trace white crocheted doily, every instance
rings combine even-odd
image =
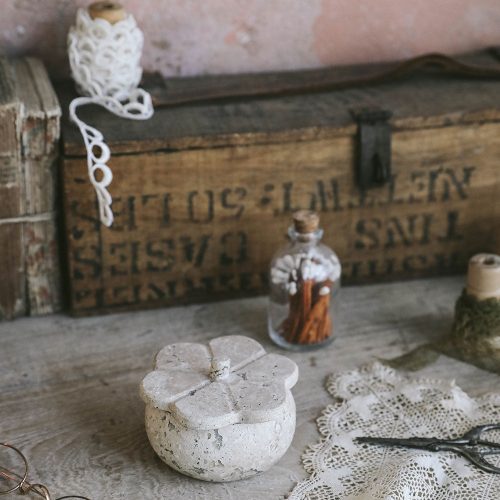
[[[304,467],[311,477],[297,484],[288,498],[292,500],[335,500],[339,499],[358,500],[399,500],[408,499],[451,500],[500,499],[500,476],[482,471],[460,456],[447,452],[435,452],[357,444],[353,438],[360,436],[399,437],[435,437],[452,438],[464,433],[475,425],[500,422],[500,394],[492,394],[473,399],[452,382],[407,377],[378,363],[374,363],[359,370],[331,375],[327,383],[327,389],[337,402],[327,406],[317,421],[322,438],[318,443],[309,447],[302,456]],[[488,439],[500,441],[500,431],[488,433]],[[487,457],[493,463],[500,465],[500,457]]]

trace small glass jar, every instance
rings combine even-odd
[[[270,272],[270,294],[268,316],[268,328],[271,339],[278,345],[293,350],[307,350],[322,347],[329,344],[333,340],[334,326],[336,328],[338,295],[340,287],[341,267],[338,257],[330,248],[320,242],[324,231],[319,228],[319,215],[311,211],[301,210],[294,213],[293,224],[288,231],[289,243],[276,254],[272,260]]]

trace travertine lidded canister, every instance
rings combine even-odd
[[[298,368],[294,362],[282,355],[268,354],[258,342],[245,336],[225,336],[211,340],[207,345],[196,343],[179,343],[166,346],[156,356],[155,369],[144,378],[141,387],[141,395],[146,405],[146,430],[152,446],[161,459],[178,471],[195,478],[210,481],[230,481],[245,478],[268,469],[281,458],[291,443],[295,429],[295,405],[291,390],[298,378]]]

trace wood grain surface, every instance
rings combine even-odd
[[[59,261],[56,231],[56,217],[57,165],[61,112],[56,95],[41,61],[31,58],[20,58],[12,59],[0,58],[0,240],[2,244],[0,255],[0,272],[3,278],[0,284],[0,318],[7,318],[27,314],[46,314],[60,309],[60,296]]]
[[[268,265],[274,253],[284,243],[293,210],[311,207],[319,212],[325,233],[324,241],[338,253],[343,266],[343,281],[353,283],[455,273],[464,270],[470,256],[480,251],[499,253],[500,177],[497,161],[500,156],[499,126],[495,123],[395,132],[393,136],[393,177],[386,186],[361,193],[354,180],[354,140],[351,136],[283,144],[226,147],[113,156],[112,163],[114,178],[111,187],[115,220],[111,228],[102,227],[97,217],[94,191],[87,178],[85,161],[68,157],[64,163],[64,192],[72,311],[76,314],[86,314],[98,311],[135,308],[260,293],[267,288]]]
[[[291,142],[355,134],[356,128],[351,109],[375,105],[393,113],[391,124],[395,130],[417,129],[500,120],[499,80],[455,77],[437,72],[414,72],[411,77],[375,85],[356,87],[334,91],[268,98],[258,97],[211,102],[203,99],[214,95],[258,92],[281,85],[302,86],[313,85],[327,73],[334,79],[356,79],[364,74],[383,71],[386,66],[370,65],[362,67],[350,66],[309,71],[244,75],[226,75],[163,79],[159,77],[148,77],[144,84],[157,103],[153,117],[146,121],[122,120],[96,105],[79,109],[78,114],[87,123],[100,129],[114,154],[147,152]],[[62,81],[56,87],[64,114],[61,122],[65,155],[84,157],[86,153],[79,131],[70,121],[67,111],[70,100],[76,96],[73,82]],[[481,53],[467,58],[467,62],[487,66],[493,64],[498,68],[498,59]],[[176,105],[176,101],[188,100],[198,98],[199,102]]]
[[[64,158],[62,169],[71,311],[76,315],[159,306],[263,293],[267,288],[267,267],[274,253],[282,244],[294,210],[301,208],[320,211],[326,243],[336,249],[344,266],[343,281],[357,283],[450,274],[464,271],[469,257],[478,251],[500,252],[500,171],[496,163],[500,155],[500,81],[461,78],[426,72],[388,83],[313,94],[207,102],[201,98],[301,85],[330,78],[347,79],[359,76],[359,68],[342,68],[282,75],[274,74],[152,80],[149,87],[160,104],[151,120],[140,122],[120,119],[92,105],[81,109],[81,118],[101,130],[112,152],[113,183],[109,186],[116,220],[110,229],[99,224],[95,192],[89,183],[82,139],[73,125],[63,116]],[[356,109],[376,106],[392,113],[392,174],[386,185],[361,192],[356,181],[357,126],[351,112]],[[64,84],[60,91],[64,110],[73,91]],[[193,98],[201,101],[179,106],[175,103]]]
[[[325,377],[334,370],[353,369],[378,357],[393,357],[431,339],[436,339],[450,328],[454,303],[463,286],[464,278],[459,277],[342,289],[341,321],[337,338],[331,346],[320,351],[288,354],[299,365],[300,379],[293,391],[297,405],[297,430],[291,447],[281,461],[268,472],[248,480],[225,484],[210,484],[187,478],[171,470],[156,457],[147,440],[143,423],[143,404],[138,395],[139,383],[152,366],[153,354],[166,344],[176,341],[205,341],[218,335],[243,334],[260,340],[268,351],[284,353],[271,345],[266,332],[266,301],[265,297],[94,318],[74,319],[58,315],[42,318],[27,318],[0,324],[0,439],[17,445],[26,453],[32,466],[31,477],[48,485],[55,494],[85,494],[96,500],[112,499],[177,500],[282,500],[297,481],[306,476],[299,459],[305,446],[319,439],[315,420],[331,399],[324,389]],[[446,357],[441,357],[434,364],[417,374],[445,379],[454,379],[464,389],[474,396],[498,390],[500,377]]]

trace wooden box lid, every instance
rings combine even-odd
[[[156,110],[152,119],[142,122],[121,119],[96,106],[88,106],[78,111],[85,122],[100,128],[113,154],[150,152],[169,149],[178,150],[197,148],[284,142],[354,134],[357,128],[351,112],[359,108],[374,105],[392,112],[391,126],[395,129],[425,128],[481,121],[492,121],[500,118],[500,96],[498,79],[464,78],[430,68],[422,69],[400,76],[398,70],[394,70],[393,81],[369,86],[365,85],[333,91],[315,92],[268,98],[253,96],[266,90],[291,89],[333,80],[340,86],[348,86],[362,77],[368,82],[377,80],[377,75],[396,68],[397,64],[331,68],[316,70],[262,74],[215,76],[163,79],[159,75],[147,76],[143,86],[153,95]],[[85,156],[85,149],[77,128],[70,123],[67,114],[68,102],[76,95],[71,81],[59,84],[59,92],[65,113],[62,125],[64,149],[66,156]],[[500,68],[500,64],[491,51],[462,57],[459,61],[484,68]],[[245,98],[220,98],[244,94]]]

